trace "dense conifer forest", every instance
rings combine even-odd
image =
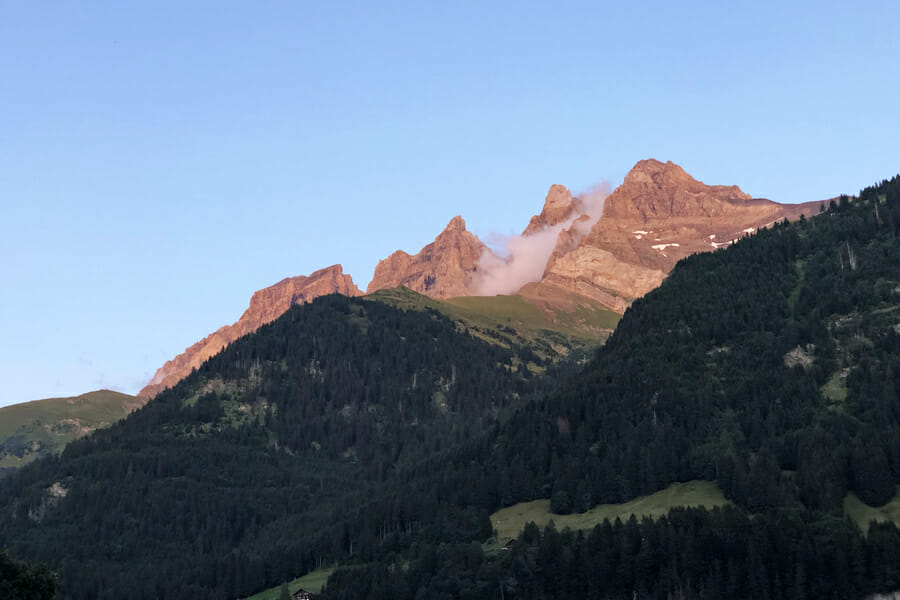
[[[742,509],[728,507],[714,510],[676,508],[658,520],[607,521],[588,532],[557,531],[551,524],[542,530],[530,523],[510,549],[486,554],[479,543],[424,545],[409,566],[376,562],[335,572],[323,597],[330,600],[389,599],[570,598],[726,598],[730,599],[861,598],[873,589],[889,589],[897,583],[900,536],[894,526],[874,526],[865,540],[847,520],[804,511],[768,512],[752,516]]]
[[[51,600],[55,595],[57,588],[56,577],[44,566],[31,564],[10,558],[4,550],[0,550],[0,598],[7,600]]]
[[[528,348],[492,345],[458,332],[455,323],[433,310],[406,312],[377,302],[333,296],[291,310],[281,319],[234,343],[183,382],[115,426],[69,445],[60,457],[41,461],[3,482],[0,494],[0,542],[15,554],[46,563],[59,573],[66,598],[233,598],[249,594],[336,557],[372,556],[385,531],[352,532],[346,516],[408,466],[471,440],[536,394],[547,392],[553,377],[537,378],[531,372],[549,367]]]
[[[0,543],[16,556],[44,562],[59,573],[63,598],[238,598],[324,564],[343,563],[324,589],[326,598],[713,598],[844,598],[900,588],[900,534],[892,524],[874,525],[865,535],[842,514],[842,503],[850,492],[874,507],[892,499],[900,479],[900,176],[833,203],[823,215],[771,227],[714,253],[691,256],[678,264],[661,287],[633,304],[608,342],[585,364],[547,365],[528,348],[491,345],[459,332],[453,323],[434,311],[404,311],[362,299],[331,297],[291,310],[279,320],[238,342],[117,426],[70,445],[60,457],[39,461],[0,483]],[[549,497],[553,511],[562,514],[626,500],[695,478],[716,482],[733,504],[717,510],[677,509],[663,519],[607,523],[585,533],[526,527],[510,550],[485,552],[481,544],[493,534],[489,513],[517,502]]]

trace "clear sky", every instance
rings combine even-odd
[[[162,363],[215,329],[239,318],[255,289],[338,262],[364,289],[378,260],[399,248],[415,253],[459,213],[477,235],[518,232],[540,208],[549,185],[560,182],[579,192],[603,180],[618,184],[633,164],[646,157],[675,161],[706,184],[736,184],[754,196],[785,202],[809,201],[855,191],[900,171],[900,45],[896,31],[900,9],[896,2],[322,2],[0,2],[0,332],[0,405],[53,396],[74,395],[102,387],[135,393]]]

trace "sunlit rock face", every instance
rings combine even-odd
[[[351,296],[357,296],[362,294],[349,275],[344,274],[341,265],[334,265],[314,272],[310,275],[287,278],[253,294],[249,307],[235,324],[225,326],[196,343],[158,369],[150,383],[139,392],[141,398],[152,398],[165,389],[171,387],[212,356],[240,337],[257,330],[261,326],[274,320],[294,305],[309,302],[319,296],[335,293]]]
[[[664,163],[651,159],[638,162],[618,188],[605,201],[602,215],[583,236],[569,228],[560,234],[556,247],[547,264],[542,281],[591,297],[618,311],[624,311],[631,302],[659,285],[678,260],[696,252],[712,251],[784,218],[795,219],[801,214],[811,216],[818,213],[820,201],[797,205],[785,205],[762,199],[754,199],[735,186],[707,185],[694,179],[679,166],[671,162]]]
[[[438,299],[460,296],[474,295],[473,278],[482,254],[491,251],[476,236],[466,230],[465,221],[459,216],[452,219],[445,229],[432,243],[427,245],[418,253],[412,256],[400,250],[378,263],[372,280],[368,286],[367,293],[403,285],[419,293]]]
[[[581,203],[565,186],[554,184],[549,190],[541,213],[532,217],[522,235],[526,236],[533,235],[545,229],[566,221],[579,214]]]

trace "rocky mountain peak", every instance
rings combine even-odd
[[[584,236],[573,235],[572,231],[562,231],[546,267],[542,282],[587,295],[618,311],[624,311],[632,301],[659,285],[678,260],[690,254],[714,250],[782,219],[817,214],[820,202],[801,205],[784,205],[762,199],[754,199],[736,186],[707,185],[695,179],[675,163],[649,159],[638,162],[627,175],[623,183],[605,201],[602,216]]]
[[[580,208],[580,203],[565,186],[556,184],[549,189],[541,214],[532,217],[527,227],[522,234],[526,236],[531,235],[547,227],[552,226],[570,219]]]
[[[691,176],[685,172],[683,168],[669,160],[664,163],[655,159],[644,159],[636,163],[626,176],[625,182],[632,182],[651,181],[659,178],[666,177],[673,179],[694,180]]]
[[[473,294],[472,279],[483,252],[491,252],[476,236],[466,230],[464,218],[456,216],[449,223],[442,233],[438,235],[432,243],[427,245],[414,257],[400,250],[378,263],[372,280],[367,288],[367,293],[402,285],[422,294],[439,299]]]
[[[320,296],[335,293],[351,296],[362,295],[350,276],[343,273],[342,265],[336,264],[319,270],[307,276],[290,277],[282,280],[274,285],[255,292],[251,297],[250,306],[241,318],[258,324],[254,329],[277,318],[295,304],[307,303]]]
[[[624,182],[606,200],[603,214],[604,218],[627,219],[642,222],[652,219],[678,217],[699,218],[723,217],[744,211],[751,197],[736,186],[709,186],[693,178],[675,163],[649,159],[638,162],[626,176]]]
[[[466,224],[464,219],[459,215],[457,215],[451,220],[445,228],[443,233],[456,232],[462,232],[466,231]]]

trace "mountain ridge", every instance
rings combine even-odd
[[[678,260],[696,252],[712,251],[782,219],[814,215],[823,202],[787,205],[750,197],[736,186],[710,185],[697,181],[676,163],[647,159],[639,161],[627,174],[623,183],[603,200],[602,213],[597,213],[597,200],[588,194],[574,195],[563,185],[551,185],[539,214],[532,217],[519,239],[520,246],[547,244],[547,235],[557,236],[545,258],[540,253],[534,274],[511,292],[547,308],[556,299],[568,306],[568,294],[576,294],[621,313],[635,300],[659,285]],[[438,300],[481,295],[486,282],[502,273],[517,256],[500,257],[468,230],[464,219],[457,214],[434,240],[413,255],[399,249],[378,263],[365,293],[402,286]],[[253,294],[249,307],[235,324],[226,325],[196,343],[158,369],[150,382],[137,394],[148,399],[171,386],[230,343],[284,313],[291,306],[332,292],[352,296],[363,294],[338,264],[308,275],[289,278]]]
[[[647,159],[637,163],[620,186],[605,199],[602,216],[585,233],[568,230],[562,232],[557,246],[548,261],[542,281],[573,290],[597,300],[618,311],[623,311],[637,298],[657,287],[680,259],[695,253],[712,251],[730,244],[744,236],[782,220],[816,215],[824,202],[788,205],[751,197],[736,186],[707,185],[695,179],[674,163]]]
[[[307,276],[288,277],[271,286],[258,291],[252,295],[249,306],[235,324],[224,326],[192,345],[158,369],[152,379],[137,395],[143,398],[151,398],[178,382],[209,358],[240,337],[256,330],[261,326],[277,318],[293,305],[305,303],[325,294],[338,293],[349,296],[357,296],[362,294],[349,275],[345,275],[340,263],[316,271]]]
[[[378,290],[402,286],[436,299],[474,295],[472,281],[479,258],[490,249],[473,234],[467,231],[464,219],[457,214],[435,239],[414,255],[398,250],[377,264],[372,280],[367,287],[367,294]]]

